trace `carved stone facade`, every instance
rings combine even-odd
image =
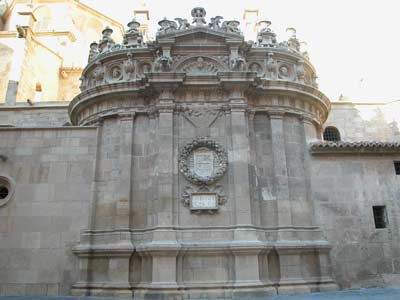
[[[268,21],[262,21],[256,43],[245,41],[237,21],[217,16],[207,17],[205,8],[197,7],[191,11],[191,18],[162,19],[155,41],[143,41],[137,20],[131,20],[121,43],[113,36],[111,27],[103,29],[100,41],[90,44],[88,64],[82,72],[81,92],[71,102],[58,105],[1,107],[0,113],[0,292],[6,294],[66,295],[134,297],[140,299],[238,298],[332,290],[343,288],[386,286],[399,281],[399,230],[397,225],[400,209],[397,200],[400,190],[393,163],[400,160],[400,145],[388,140],[377,142],[345,141],[350,128],[340,113],[328,115],[333,105],[318,88],[315,70],[294,34],[288,41],[279,42]],[[340,122],[343,140],[332,142],[322,141],[324,127],[333,125]],[[387,207],[388,228],[374,229],[374,206]]]
[[[239,23],[216,16],[207,24],[204,8],[193,8],[193,23],[181,18],[159,21],[160,28],[154,42],[143,43],[139,35],[133,45],[115,44],[106,28],[96,57],[83,70],[81,92],[68,106],[72,124],[82,126],[97,125],[100,131],[91,226],[74,250],[80,261],[82,278],[71,287],[74,295],[115,295],[147,298],[164,296],[181,297],[236,297],[333,290],[337,288],[330,271],[329,244],[315,223],[312,200],[309,196],[307,141],[317,137],[321,126],[328,116],[330,102],[316,87],[315,82],[304,78],[316,78],[314,67],[297,49],[286,44],[278,44],[270,29],[260,32],[261,40],[253,44],[245,42],[238,27]],[[267,139],[253,131],[257,119],[271,123],[264,128]],[[116,165],[119,173],[109,172],[108,162]],[[101,262],[108,266],[102,271],[93,267]],[[293,171],[298,173],[298,183],[292,183]],[[107,142],[113,135],[116,139],[112,148]],[[111,132],[120,127],[121,137]],[[264,151],[271,155],[263,162]],[[118,144],[119,154],[112,152]],[[91,49],[89,57],[97,53]],[[267,193],[272,199],[263,199]],[[289,126],[293,131],[285,133]]]

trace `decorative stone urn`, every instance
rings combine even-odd
[[[287,42],[278,43],[269,25],[259,33],[260,38],[257,44],[246,43],[235,21],[221,21],[223,17],[215,16],[207,26],[203,7],[192,10],[193,22],[177,17],[178,22],[163,19],[155,41],[142,43],[135,21],[130,23],[131,30],[122,45],[115,44],[106,29],[98,50],[93,42],[90,52],[91,60],[83,71],[81,93],[70,103],[69,112],[72,124],[82,126],[98,126],[97,152],[89,226],[74,249],[80,263],[80,280],[73,285],[72,294],[79,295],[135,297],[142,299],[231,298],[333,290],[337,288],[330,271],[329,245],[316,225],[310,189],[309,153],[307,145],[317,139],[330,109],[330,101],[317,89],[315,69],[296,47],[289,47]]]

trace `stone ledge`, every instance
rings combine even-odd
[[[321,142],[310,143],[310,153],[314,155],[321,154],[382,154],[380,153],[389,154],[400,154],[400,143],[394,142],[365,141],[353,142],[346,142],[342,141],[334,142],[321,141]]]

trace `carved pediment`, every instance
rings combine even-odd
[[[176,70],[187,73],[189,75],[206,75],[215,74],[219,71],[227,70],[228,68],[227,61],[228,63],[228,57],[220,56],[213,58],[202,56],[194,56],[196,57],[185,58],[177,63]]]
[[[168,40],[175,39],[175,44],[179,44],[181,42],[195,40],[193,41],[205,40],[212,43],[225,44],[226,39],[237,42],[245,41],[243,36],[227,32],[214,30],[203,26],[204,27],[192,27],[192,28],[180,31],[172,31],[164,35],[158,36],[158,41]]]

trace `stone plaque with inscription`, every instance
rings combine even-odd
[[[203,210],[218,209],[218,205],[217,196],[215,193],[202,193],[196,194],[198,193],[193,193],[191,196],[191,203],[190,208],[194,210]]]

